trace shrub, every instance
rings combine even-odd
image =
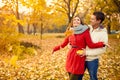
[[[0,44],[1,42],[0,47],[0,51],[3,53],[9,50],[10,46],[14,44],[18,44],[19,43],[18,39],[19,35],[18,37],[19,34],[14,30],[16,29],[12,28],[4,26],[5,27],[0,27]]]
[[[25,58],[25,56],[24,58],[25,54],[32,55],[36,55],[37,54],[37,50],[36,52],[35,48],[39,48],[39,46],[34,45],[31,43],[20,41],[20,38],[24,35],[22,35],[18,33],[17,33],[15,29],[10,27],[7,27],[3,26],[5,27],[0,27],[0,52],[3,54],[7,53],[5,54],[9,55],[8,54],[11,56],[16,55],[14,56],[18,56],[18,59],[22,59]]]

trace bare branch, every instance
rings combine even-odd
[[[72,19],[77,9],[79,2],[79,0],[77,0],[77,2],[74,9],[72,15]]]
[[[69,10],[65,9],[67,8],[57,3],[54,3],[54,4],[59,6],[65,10],[67,12]]]
[[[116,0],[113,0],[114,4],[118,7],[118,11],[120,12],[120,1]]]
[[[62,0],[66,3],[68,9],[68,13],[70,13],[70,4],[71,0],[68,0],[68,3],[66,0]]]
[[[67,4],[68,6],[68,2],[66,0],[62,0]],[[70,1],[71,0],[69,0],[69,1]]]
[[[66,14],[68,12],[64,12],[66,11],[55,9],[58,11]]]

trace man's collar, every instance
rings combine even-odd
[[[91,29],[90,31],[92,32],[95,31],[101,31],[99,30],[104,29],[99,26],[99,27],[95,29],[94,30],[92,26]]]

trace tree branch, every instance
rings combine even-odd
[[[79,2],[79,0],[77,0],[77,2],[74,9],[72,15],[72,19],[77,9]]]
[[[65,10],[67,12],[69,10],[65,9],[67,8],[57,3],[54,3],[54,4],[59,6]]]

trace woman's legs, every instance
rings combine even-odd
[[[83,74],[79,75],[74,74],[70,73],[68,73],[69,75],[70,80],[82,80]]]
[[[80,76],[79,74],[78,80],[82,80],[83,76],[83,74],[81,74]]]

